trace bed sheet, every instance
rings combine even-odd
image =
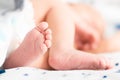
[[[120,53],[118,52],[110,54],[108,54],[104,55],[109,58],[110,58],[110,59],[113,63],[114,64],[114,68],[113,68],[109,70],[73,70],[61,71],[57,71],[47,70],[39,69],[28,67],[19,67],[10,69],[6,69],[5,72],[6,73],[0,74],[0,80],[120,80]]]

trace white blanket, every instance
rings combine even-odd
[[[10,69],[7,69],[6,72],[0,75],[0,80],[120,80],[120,53],[118,52],[114,53],[105,55],[106,56],[111,59],[111,60],[114,64],[114,68],[109,70],[76,70],[60,71],[54,71],[39,69],[27,67],[22,67]]]

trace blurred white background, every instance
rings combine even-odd
[[[12,9],[14,6],[14,0],[0,0],[0,9],[7,8],[5,9],[9,8]]]
[[[93,6],[103,14],[101,15],[104,15],[107,20],[111,20],[119,23],[120,21],[120,0],[68,0],[66,1],[75,2],[84,3],[89,4]]]
[[[99,11],[103,16],[107,24],[108,27],[110,27],[106,29],[106,33],[104,34],[109,35],[110,35],[114,33],[115,31],[116,33],[116,30],[120,29],[120,0],[67,0],[65,1],[73,2],[89,4],[91,5]],[[2,8],[9,9],[7,8],[12,9],[14,8],[14,0],[0,0],[0,9],[4,9]],[[64,1],[66,0],[62,0]]]
[[[106,22],[107,28],[106,26],[105,36],[108,37],[112,35],[119,30],[120,30],[120,0],[66,0],[72,2],[76,2],[88,4],[92,5],[95,9],[96,7],[96,11],[97,10],[101,13],[104,18]]]

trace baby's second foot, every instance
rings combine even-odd
[[[9,56],[4,66],[8,68],[13,67],[28,66],[36,67],[40,67],[41,63],[42,59],[41,61],[41,57],[43,57],[43,53],[44,55],[47,51],[49,47],[50,49],[51,45],[51,38],[52,38],[51,34],[51,30],[49,29],[48,28],[48,24],[44,22],[40,23],[40,25],[36,27],[29,32],[28,33],[19,47],[12,53],[10,57]],[[10,64],[11,63],[13,64]]]

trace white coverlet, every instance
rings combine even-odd
[[[0,75],[0,80],[120,80],[120,53],[118,52],[114,53],[105,55],[106,56],[114,63],[114,68],[109,70],[76,70],[60,71],[52,71],[40,69],[33,68],[27,67],[20,67],[11,69],[7,69],[5,73],[1,74]]]

